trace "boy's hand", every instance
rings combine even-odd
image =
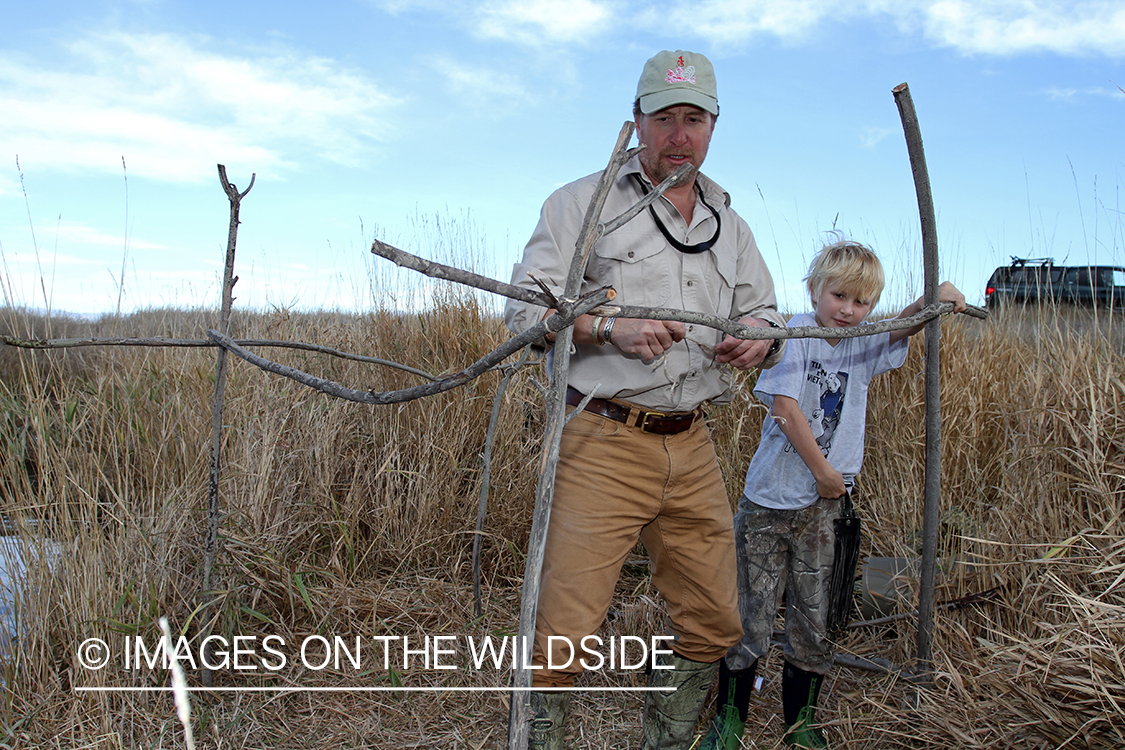
[[[956,313],[963,313],[967,307],[964,295],[951,283],[947,281],[940,284],[938,290],[938,302],[950,302],[954,304]],[[924,325],[920,325],[907,329],[896,330],[890,333],[890,342],[894,343],[914,335],[923,330]],[[899,314],[898,318],[907,318],[921,311],[924,306],[924,295],[918,298],[915,302],[909,305]]]
[[[947,281],[940,284],[938,291],[938,298],[939,302],[952,302],[955,306],[955,313],[961,313],[965,311],[966,307],[966,301],[964,295],[950,282]]]
[[[846,494],[847,490],[843,475],[837,470],[826,464],[826,467],[822,475],[816,476],[817,486],[818,497],[830,499],[838,498]]]
[[[721,364],[729,364],[736,369],[747,370],[760,364],[766,357],[774,340],[764,339],[760,340],[742,339],[727,335],[714,349],[715,361]],[[741,324],[757,327],[768,327],[768,323],[760,319],[750,316],[739,319]]]

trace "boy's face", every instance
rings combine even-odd
[[[816,302],[815,313],[817,324],[822,327],[830,328],[855,326],[861,323],[871,310],[872,305],[870,301],[860,299],[853,294],[842,289],[836,281],[828,280],[824,285]]]

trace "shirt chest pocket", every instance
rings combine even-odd
[[[587,275],[588,283],[592,286],[611,284],[618,293],[617,304],[656,307],[665,306],[672,296],[672,279],[679,274],[673,267],[675,250],[667,247],[661,238],[655,238],[651,235],[634,231],[630,232],[626,226],[596,244]]]
[[[737,272],[735,259],[728,255],[706,252],[697,255],[684,258],[685,277],[690,277],[693,273],[703,280],[699,283],[701,287],[696,298],[699,303],[699,311],[713,314],[723,317],[731,317]]]

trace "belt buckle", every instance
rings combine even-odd
[[[651,418],[665,418],[668,416],[666,413],[654,411],[646,411],[642,413],[638,423],[643,433],[649,433],[648,424],[648,420]]]

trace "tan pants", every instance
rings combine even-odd
[[[672,649],[689,660],[714,663],[742,636],[737,609],[735,562],[731,511],[708,429],[701,420],[684,433],[668,436],[652,435],[585,411],[569,423],[563,432],[538,605],[533,665],[545,667],[533,672],[533,687],[568,687],[583,669],[577,659],[564,670],[546,670],[548,636],[564,636],[577,647],[583,637],[596,634],[607,613],[622,564],[640,538],[648,551],[653,582],[664,598],[675,638]],[[567,645],[555,641],[552,662],[561,664],[568,660]]]

